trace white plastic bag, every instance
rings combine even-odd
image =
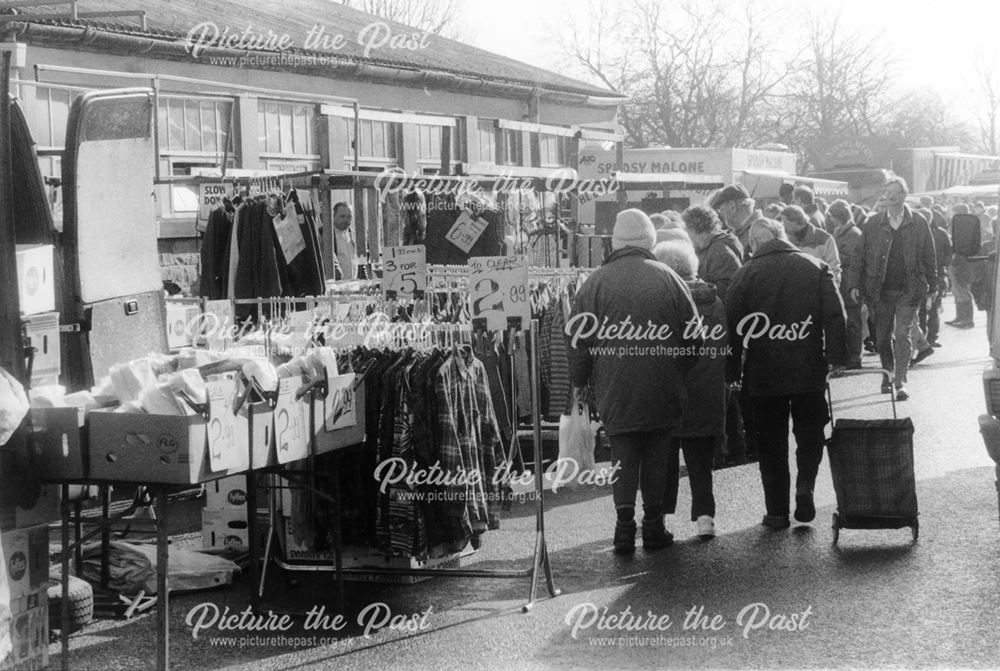
[[[584,402],[576,400],[572,403],[569,415],[560,416],[559,435],[559,459],[573,460],[578,473],[595,470],[595,432],[590,420],[589,406]],[[565,472],[572,472],[568,466]]]
[[[20,425],[29,409],[29,401],[22,385],[4,369],[0,367],[0,446],[6,444]]]

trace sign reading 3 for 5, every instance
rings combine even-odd
[[[415,291],[426,291],[428,279],[426,257],[426,249],[424,245],[388,247],[383,250],[383,269],[382,286],[384,295],[391,291],[399,298],[413,298]]]
[[[474,257],[469,260],[470,302],[472,318],[486,318],[488,330],[506,330],[508,317],[518,317],[522,319],[522,324],[526,327],[531,317],[527,259],[523,256],[503,256],[499,257]]]

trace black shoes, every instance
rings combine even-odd
[[[973,321],[969,320],[962,320],[964,321],[947,322],[946,324],[953,327],[960,329],[969,329],[974,328],[975,325]]]
[[[644,550],[650,551],[662,549],[670,546],[673,542],[673,535],[665,529],[664,522],[661,515],[651,520],[644,519],[642,523],[642,538]]]
[[[933,346],[930,346],[918,352],[916,356],[912,360],[910,364],[912,366],[918,364],[927,358],[935,353]]]
[[[614,547],[614,553],[621,555],[632,554],[635,550],[635,539],[637,528],[635,521],[623,522],[619,520],[616,524],[613,543]]]
[[[815,519],[816,513],[812,492],[807,494],[796,494],[796,509],[794,513],[794,517],[798,522],[805,523],[811,522]]]
[[[906,385],[897,387],[895,393],[895,397],[896,401],[905,401],[909,399],[909,395],[905,386]]]
[[[881,394],[892,394],[892,383],[887,379],[883,379],[881,387]]]
[[[786,529],[790,527],[789,517],[786,515],[765,515],[761,524],[775,530]]]

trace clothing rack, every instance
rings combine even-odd
[[[285,571],[330,572],[334,574],[338,609],[343,613],[343,592],[344,576],[354,574],[407,577],[454,577],[516,579],[530,578],[528,598],[521,611],[529,612],[536,602],[539,579],[543,574],[551,597],[557,596],[562,592],[555,587],[547,545],[544,521],[544,495],[541,442],[540,405],[540,381],[538,363],[538,322],[534,319],[529,325],[531,356],[531,402],[534,419],[534,474],[536,502],[536,525],[532,564],[530,568],[515,570],[444,568],[420,568],[344,567],[341,521],[339,479],[333,478],[332,494],[327,494],[317,489],[314,481],[302,485],[313,494],[333,504],[333,562],[317,564],[290,564],[272,552],[276,533],[274,522],[277,511],[277,488],[272,485],[269,489],[268,507],[270,520],[262,565],[259,572],[256,563],[256,534],[253,521],[249,521],[249,538],[251,563],[252,607],[259,611],[267,583],[267,568],[271,560]],[[314,479],[315,473],[312,467],[316,456],[316,418],[315,403],[310,403],[309,477]],[[468,338],[473,332],[468,326],[446,324],[440,329],[441,333],[450,331],[459,338]],[[251,471],[248,475],[248,501],[253,501],[257,487],[255,474]],[[316,386],[301,390],[299,394],[309,394],[314,401],[320,389]],[[284,469],[268,469],[272,477]],[[333,458],[337,460],[339,451],[334,449]]]

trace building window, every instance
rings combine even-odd
[[[316,112],[314,105],[261,100],[258,103],[258,139],[262,154],[289,156],[314,156],[319,154],[313,129]]]
[[[360,158],[372,159],[394,163],[398,160],[398,149],[400,142],[401,124],[393,122],[379,121],[367,119],[360,119],[360,141],[357,146]],[[347,156],[353,157],[354,151],[354,119],[346,118],[345,122],[347,127],[348,149]],[[440,143],[440,136],[438,136],[438,146]]]
[[[417,125],[418,135],[418,158],[432,160],[436,158],[440,158],[441,152],[442,128],[439,126]]]
[[[28,115],[28,123],[34,139],[39,149],[50,149],[63,150],[65,146],[66,129],[70,105],[75,93],[68,90],[37,86],[35,90],[35,114]]]
[[[478,119],[476,132],[478,137],[479,153],[478,160],[483,163],[496,164],[496,145],[497,141],[496,132],[496,121],[491,119]]]
[[[543,167],[560,167],[569,165],[569,142],[570,138],[566,136],[547,134],[539,134],[540,164]]]
[[[170,97],[161,96],[159,104],[159,133],[161,154],[171,154],[180,152],[213,155],[224,154],[233,110],[233,102],[229,100]]]
[[[501,129],[499,135],[499,154],[502,159],[498,162],[504,165],[522,165],[523,147],[521,131],[513,129]]]

